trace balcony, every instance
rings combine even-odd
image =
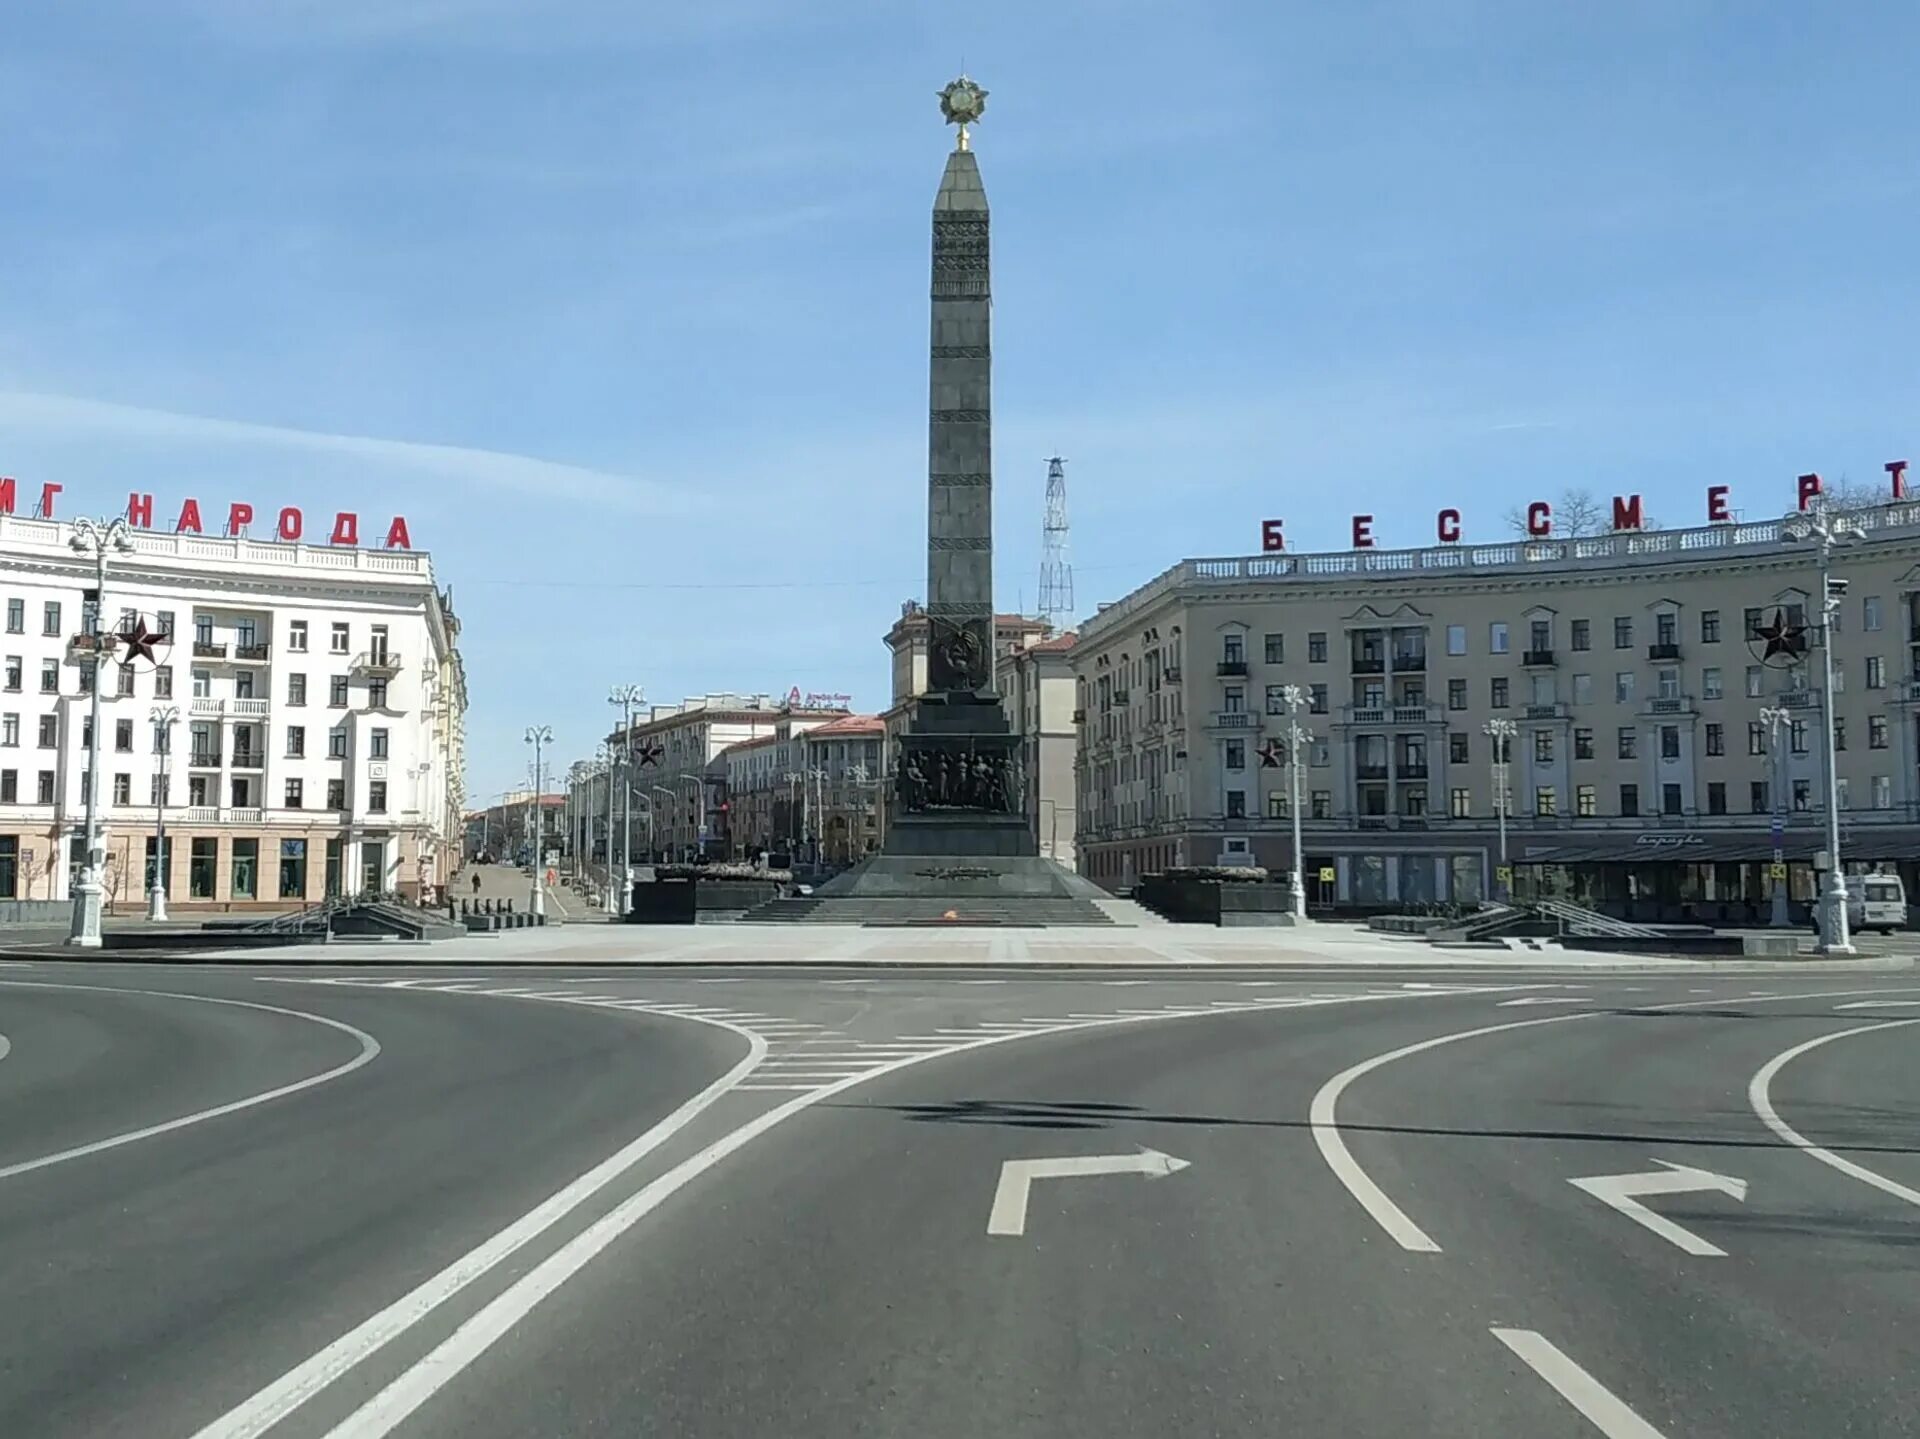
[[[1130,703],[1130,690],[1122,688],[1112,690],[1112,703],[1117,706],[1123,706]]]
[[[1248,665],[1244,659],[1223,659],[1216,665],[1216,676],[1221,677],[1245,677],[1248,673]]]
[[[1384,764],[1357,764],[1355,768],[1355,778],[1362,781],[1385,781],[1388,777],[1388,767]]]
[[[1671,662],[1678,661],[1680,657],[1679,644],[1670,642],[1664,643],[1656,642],[1648,646],[1648,661],[1662,661]]]
[[[265,663],[270,658],[270,645],[262,643],[234,646],[233,656],[236,661]]]
[[[1524,717],[1530,720],[1564,718],[1567,714],[1566,706],[1556,703],[1548,704],[1530,704],[1524,707]]]
[[[217,822],[219,817],[218,812],[214,807],[201,805],[191,805],[180,812],[184,817],[184,822],[190,824],[211,824]]]
[[[1688,713],[1692,708],[1692,701],[1684,696],[1674,698],[1655,698],[1648,701],[1647,713],[1655,715]]]
[[[1164,679],[1171,683],[1179,683],[1182,678],[1182,668],[1178,664],[1165,667],[1163,674]]]
[[[1388,722],[1387,718],[1388,712],[1383,706],[1347,706],[1348,722],[1355,724],[1384,724]]]
[[[227,657],[228,647],[223,643],[195,640],[192,646],[192,654],[194,659],[207,659],[222,660]]]
[[[1223,710],[1212,712],[1210,719],[1210,727],[1220,729],[1248,729],[1258,727],[1258,717],[1255,712],[1246,710]]]
[[[1368,657],[1356,655],[1352,658],[1351,673],[1358,675],[1377,675],[1385,673],[1386,663],[1383,656]]]
[[[1403,780],[1426,780],[1429,776],[1429,766],[1423,761],[1418,763],[1410,762],[1402,764],[1397,771],[1397,778]]]
[[[1397,704],[1391,708],[1392,722],[1396,724],[1426,724],[1439,722],[1437,707],[1422,704]]]
[[[350,669],[353,673],[382,678],[389,678],[398,673],[403,664],[398,653],[385,650],[358,653],[351,662]]]
[[[1555,665],[1555,651],[1549,647],[1540,649],[1529,649],[1523,652],[1523,667],[1550,667]]]
[[[191,717],[210,718],[229,717],[264,718],[269,712],[269,701],[259,698],[236,698],[231,700],[200,696],[190,699],[190,713]]]
[[[1424,651],[1417,652],[1396,652],[1392,658],[1392,668],[1395,673],[1420,673],[1426,671],[1426,655]]]
[[[226,813],[226,817],[229,822],[241,824],[264,824],[265,816],[264,810],[257,808],[230,808]]]
[[[221,757],[217,750],[195,748],[190,752],[188,762],[190,767],[197,768],[209,768],[216,769],[220,767]]]
[[[264,750],[249,748],[236,748],[232,754],[231,767],[237,769],[259,769],[264,767]]]

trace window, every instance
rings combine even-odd
[[[123,697],[129,697],[134,694],[135,672],[131,667],[123,666],[118,669],[117,680],[117,694]]]
[[[1843,663],[1836,660],[1833,665],[1833,693],[1838,694],[1845,692],[1845,679]]]
[[[298,778],[290,778],[285,781],[284,788],[284,807],[288,809],[301,809],[303,804],[303,781]]]
[[[93,722],[91,716],[82,718],[80,744],[81,750],[86,750],[91,747],[93,739]]]
[[[345,654],[349,652],[349,624],[342,622],[336,622],[331,625],[330,652],[334,654]]]
[[[1619,812],[1622,817],[1633,817],[1639,815],[1638,790],[1637,784],[1620,784],[1619,789]]]
[[[1449,811],[1452,817],[1462,818],[1471,817],[1471,790],[1463,787],[1455,787],[1450,790],[1450,802]]]
[[[1664,667],[1656,672],[1656,692],[1660,699],[1678,699],[1681,695],[1680,688],[1679,669],[1670,667]]]
[[[24,633],[24,599],[11,598],[7,601],[6,622],[6,632],[16,634]]]
[[[345,708],[348,703],[348,677],[344,675],[332,675],[329,682],[329,706],[336,708]]]
[[[18,747],[20,732],[20,714],[10,712],[0,717],[0,745],[11,747]]]
[[[1594,748],[1594,731],[1590,728],[1576,728],[1573,733],[1574,743],[1574,759],[1579,760],[1591,760],[1595,757]]]
[[[1863,631],[1868,632],[1877,632],[1883,628],[1883,608],[1881,596],[1868,596],[1863,599]]]
[[[90,658],[82,662],[78,670],[79,693],[83,695],[89,695],[93,693],[97,660]]]
[[[1807,753],[1807,723],[1802,720],[1793,720],[1790,726],[1790,747],[1792,754],[1803,755]]]
[[[1489,704],[1492,708],[1503,709],[1509,707],[1509,683],[1507,677],[1495,677],[1490,680]]]
[[[1468,708],[1467,681],[1463,678],[1450,678],[1448,682],[1448,707],[1450,711],[1464,711]]]
[[[1552,650],[1551,623],[1545,620],[1532,620],[1530,624],[1530,637],[1529,648],[1538,653]]]
[[[1229,770],[1243,770],[1245,766],[1245,741],[1237,739],[1224,741],[1224,767]],[[373,734],[375,744],[374,757],[382,757],[385,753],[385,730],[374,730]]]
[[[148,803],[156,806],[163,805],[166,801],[166,796],[164,790],[164,778],[159,772],[150,775],[150,790]]]
[[[1591,704],[1593,691],[1591,674],[1576,674],[1571,677],[1572,693],[1572,700],[1575,705]]]
[[[1314,789],[1311,793],[1311,818],[1318,820],[1330,819],[1332,814],[1331,791]]]
[[[173,696],[173,672],[171,667],[159,667],[154,670],[154,698],[159,699],[167,699]]]
[[[1328,653],[1327,636],[1325,632],[1310,632],[1308,639],[1308,659],[1310,663],[1323,663],[1327,661]]]
[[[1575,619],[1570,622],[1570,648],[1575,651],[1586,651],[1591,648],[1590,631],[1590,621],[1585,619]]]
[[[1760,632],[1764,622],[1762,609],[1757,607],[1748,607],[1743,610],[1743,626],[1746,639],[1750,641],[1759,638]]]
[[[1309,685],[1310,713],[1323,715],[1328,713],[1328,697],[1327,686],[1323,683]]]
[[[289,623],[287,646],[290,653],[306,653],[308,649],[308,622],[303,620],[294,620]]]
[[[1717,609],[1701,610],[1700,621],[1700,638],[1702,643],[1708,644],[1719,643],[1721,636],[1721,626],[1720,613]]]
[[[328,754],[330,758],[345,758],[348,751],[348,734],[345,728],[335,728],[329,731],[328,744]]]
[[[1245,793],[1239,790],[1229,790],[1226,794],[1226,818],[1235,819],[1242,819],[1246,818]],[[377,808],[384,809],[384,802]]]
[[[1871,716],[1869,720],[1869,749],[1882,750],[1888,748],[1888,722],[1886,716]]]
[[[133,750],[133,721],[129,719],[118,719],[115,724],[115,734],[114,747],[116,752],[129,753]]]
[[[258,854],[258,840],[254,838],[236,838],[231,841],[231,897],[235,899],[251,899],[255,897],[256,889]]]
[[[1620,616],[1613,619],[1613,642],[1616,649],[1631,648],[1633,643],[1633,621],[1631,616]]]
[[[1661,758],[1667,760],[1677,760],[1680,756],[1680,733],[1677,726],[1661,726],[1660,732]]]
[[[1866,661],[1866,689],[1880,689],[1886,687],[1885,660],[1880,656],[1869,656]]]
[[[303,672],[288,675],[287,704],[294,706],[302,706],[306,705],[307,687],[307,677]]]
[[[1705,753],[1709,756],[1724,756],[1724,726],[1718,723],[1708,723],[1705,727]]]
[[[1794,779],[1792,783],[1792,808],[1797,812],[1805,812],[1811,808],[1811,782],[1806,779]]]
[[[1620,704],[1631,704],[1634,698],[1635,682],[1635,673],[1631,671],[1616,672],[1615,687],[1615,703]]]
[[[1267,664],[1284,664],[1284,634],[1271,634],[1264,635],[1264,659]]]
[[[1245,689],[1240,686],[1226,686],[1223,690],[1223,712],[1236,714],[1245,712]]]
[[[1632,726],[1621,726],[1617,732],[1617,758],[1627,760],[1636,759],[1637,749],[1637,732]]]
[[[368,786],[368,812],[373,813],[385,813],[387,801],[387,784],[383,781],[371,781]],[[1239,791],[1230,792],[1230,798]]]
[[[1883,775],[1876,775],[1871,778],[1871,795],[1872,807],[1877,810],[1890,809],[1892,805],[1890,777]]]
[[[295,899],[304,898],[306,894],[307,841],[303,839],[283,839],[280,844],[279,896],[284,899]]]
[[[1764,672],[1761,665],[1750,665],[1745,668],[1745,693],[1748,698],[1760,698],[1763,694]]]
[[[1843,752],[1847,749],[1844,717],[1835,717],[1833,723],[1834,745],[1836,752]]]
[[[175,632],[175,613],[171,610],[159,610],[156,614],[156,629],[161,636],[171,639]]]
[[[1849,783],[1846,777],[1842,776],[1836,781],[1837,787],[1837,807],[1842,810],[1850,809],[1850,802]]]
[[[1239,632],[1229,632],[1223,636],[1222,659],[1226,664],[1245,664],[1244,638]]]
[[[195,837],[190,842],[189,897],[197,899],[211,899],[214,895],[218,856],[218,839],[211,837]]]
[[[1328,767],[1331,762],[1331,754],[1330,743],[1324,739],[1316,739],[1311,743],[1309,762],[1310,767]]]
[[[1538,763],[1551,763],[1554,756],[1553,731],[1546,729],[1536,729],[1533,733],[1534,760]]]
[[[1464,764],[1469,762],[1470,744],[1470,735],[1459,730],[1449,733],[1449,758],[1451,763]]]
[[[1581,784],[1576,787],[1575,797],[1576,801],[1576,816],[1584,818],[1594,817],[1597,813],[1597,800],[1595,786],[1588,784]]]
[[[58,637],[61,633],[61,607],[60,602],[45,602],[43,609],[43,635],[49,637]]]
[[[340,810],[345,808],[345,799],[344,780],[336,778],[327,781],[326,802],[327,808],[331,810]]]
[[[1509,642],[1508,625],[1504,622],[1491,622],[1489,628],[1489,653],[1497,655],[1509,653]]]
[[[191,671],[191,682],[192,698],[211,698],[211,670],[196,668]]]
[[[60,677],[58,661],[49,659],[42,662],[40,685],[41,692],[50,694],[59,692]]]
[[[113,804],[124,806],[131,803],[131,779],[128,773],[116,773],[113,780]]]
[[[0,770],[0,803],[8,804],[17,803],[18,797],[18,771],[13,769]]]
[[[1656,614],[1656,634],[1655,643],[1664,646],[1677,646],[1678,617],[1676,612],[1667,611]]]
[[[1723,698],[1722,671],[1717,667],[1705,667],[1702,672],[1702,698],[1706,700],[1717,700]]]
[[[52,805],[55,799],[55,772],[51,770],[40,770],[37,777],[37,803],[44,805]]]
[[[256,622],[250,618],[243,618],[235,620],[235,648],[254,648],[258,641]]]
[[[1466,626],[1461,624],[1448,624],[1446,631],[1446,653],[1451,656],[1464,656],[1467,652],[1467,633]]]
[[[1545,706],[1554,704],[1557,698],[1554,674],[1534,674],[1530,678],[1530,703]]]
[[[39,748],[58,748],[58,716],[49,714],[38,716],[37,741]]]
[[[213,621],[211,615],[197,614],[193,615],[194,641],[195,645],[212,645],[214,636]]]
[[[1275,715],[1288,713],[1284,685],[1268,685],[1265,689],[1265,697],[1266,713]]]
[[[1557,792],[1553,786],[1536,787],[1534,798],[1534,813],[1539,816],[1554,816],[1557,812]]]
[[[294,758],[305,757],[305,731],[304,726],[289,726],[286,731],[287,756]]]
[[[1662,815],[1677,816],[1682,815],[1682,787],[1677,783],[1664,783],[1662,787]]]
[[[1268,818],[1282,819],[1289,817],[1289,797],[1286,790],[1278,790],[1268,794]]]
[[[254,688],[255,676],[253,670],[241,670],[234,677],[234,694],[237,699],[251,699],[255,697]]]
[[[1771,807],[1769,788],[1767,781],[1750,781],[1750,811],[1757,814],[1769,812]]]
[[[24,662],[22,656],[7,656],[5,664],[5,691],[17,693],[21,691],[23,686],[23,672]]]
[[[1765,726],[1760,722],[1750,722],[1748,726],[1748,755],[1753,756],[1762,755],[1767,752],[1767,740]]]

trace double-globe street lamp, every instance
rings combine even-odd
[[[1517,733],[1517,725],[1511,719],[1495,717],[1482,726],[1491,743],[1493,798],[1498,820],[1499,862],[1496,877],[1496,898],[1504,902],[1512,900],[1511,871],[1508,853],[1508,822],[1511,796],[1509,767],[1511,744]]]
[[[551,726],[542,725],[527,728],[524,739],[534,747],[533,782],[533,805],[530,812],[532,832],[532,886],[530,898],[530,912],[537,916],[545,916],[544,852],[543,748],[553,740]]]
[[[167,856],[164,817],[168,794],[172,730],[181,716],[178,705],[155,705],[151,711],[158,766],[155,800],[156,814],[154,862],[150,887],[148,917],[150,921],[164,921],[168,918],[166,886]]]
[[[1770,880],[1770,925],[1783,928],[1788,922],[1788,897],[1782,842],[1784,826],[1785,752],[1793,720],[1793,714],[1785,706],[1762,706],[1758,712],[1758,718],[1768,733],[1771,776],[1770,781],[1772,844],[1772,872]]]
[[[1827,823],[1827,883],[1818,898],[1819,930],[1816,952],[1841,955],[1854,953],[1849,932],[1846,889],[1840,850],[1834,667],[1831,639],[1847,582],[1832,578],[1832,551],[1838,547],[1862,538],[1863,531],[1848,515],[1835,509],[1825,493],[1817,493],[1806,511],[1788,515],[1781,528],[1787,539],[1802,542],[1811,541],[1817,546],[1823,665],[1822,721],[1823,737],[1822,751]]]
[[[106,575],[109,555],[131,553],[134,549],[129,526],[124,516],[101,522],[84,516],[76,520],[69,544],[75,552],[93,557],[97,576],[94,589],[91,664],[90,736],[87,751],[87,786],[85,800],[85,862],[75,888],[68,944],[93,949],[101,945],[101,920],[103,889],[104,842],[99,823],[99,766],[101,718],[102,659],[111,653],[112,640],[105,631],[106,599]]]
[[[1290,684],[1283,687],[1282,694],[1288,717],[1285,733],[1288,741],[1287,754],[1289,773],[1293,861],[1292,910],[1297,923],[1307,920],[1301,804],[1301,758],[1304,746],[1313,742],[1314,734],[1299,723],[1299,714],[1310,706],[1308,696],[1299,685]]]
[[[636,683],[614,686],[609,695],[609,703],[621,709],[621,734],[618,748],[627,769],[627,782],[621,786],[622,808],[622,829],[620,893],[616,904],[609,907],[609,913],[625,913],[630,906],[634,879],[631,858],[631,827],[632,811],[631,778],[633,754],[633,712],[636,707],[645,703],[644,688]],[[610,884],[613,874],[611,844],[611,812],[610,808],[608,868]]]

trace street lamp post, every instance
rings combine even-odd
[[[1789,516],[1781,529],[1790,540],[1812,540],[1817,546],[1820,583],[1819,600],[1822,618],[1821,642],[1823,659],[1823,776],[1826,796],[1828,880],[1819,897],[1820,935],[1816,952],[1843,955],[1855,953],[1849,935],[1846,888],[1840,852],[1832,636],[1846,582],[1831,578],[1833,548],[1859,538],[1862,530],[1846,514],[1835,511],[1825,494],[1818,492],[1807,511]]]
[[[660,786],[648,786],[648,792],[653,795],[665,795],[669,801],[670,807],[669,815],[670,821],[672,816],[672,808],[677,802],[676,794],[673,790]],[[656,835],[655,844],[659,843]]]
[[[1302,747],[1315,737],[1297,721],[1301,709],[1309,707],[1309,698],[1299,685],[1288,684],[1282,688],[1282,697],[1288,713],[1287,734],[1293,862],[1292,910],[1296,922],[1305,922],[1307,918],[1304,866],[1300,784]]]
[[[635,706],[644,703],[643,688],[635,683],[613,687],[609,697],[610,703],[620,708],[622,713],[621,748],[630,773],[628,783],[622,787],[622,879],[619,912],[624,913],[630,905],[633,881],[631,858],[631,829],[632,807],[631,779],[632,757],[632,714]],[[609,872],[611,876],[611,853],[609,853]]]
[[[534,746],[532,822],[532,885],[529,911],[536,916],[545,916],[544,851],[542,777],[543,747],[554,739],[551,726],[542,725],[527,728],[524,740]]]
[[[1509,718],[1493,718],[1482,727],[1492,744],[1492,766],[1493,796],[1499,827],[1499,870],[1495,895],[1504,902],[1512,899],[1511,873],[1508,854],[1508,814],[1510,802],[1509,771],[1511,742],[1517,733],[1517,725]]]
[[[93,949],[101,946],[102,874],[104,866],[104,843],[99,824],[99,760],[101,737],[101,660],[111,649],[105,629],[106,601],[105,583],[109,552],[130,553],[134,548],[128,523],[123,516],[102,523],[83,516],[75,521],[69,544],[75,552],[93,556],[96,572],[92,659],[92,676],[85,818],[86,861],[76,885],[68,944]]]
[[[165,881],[167,866],[164,814],[168,791],[172,730],[181,715],[177,705],[156,706],[151,709],[151,718],[154,725],[159,767],[156,801],[155,854],[153,875],[149,895],[149,920],[158,922],[167,920]]]
[[[1785,876],[1783,843],[1784,821],[1783,791],[1785,782],[1784,757],[1786,739],[1791,732],[1791,713],[1783,706],[1763,706],[1758,712],[1760,721],[1768,729],[1771,766],[1771,816],[1773,873],[1770,879],[1770,925],[1781,928],[1788,924],[1788,896]]]
[[[613,841],[613,820],[615,805],[615,783],[618,770],[618,751],[611,742],[601,744],[597,752],[605,767],[606,779],[606,807],[604,861],[605,880],[604,910],[610,916],[617,916],[622,912],[620,898],[616,892],[613,867],[614,848]]]

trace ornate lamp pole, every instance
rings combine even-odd
[[[524,739],[534,747],[533,785],[533,803],[531,811],[532,841],[532,886],[529,909],[533,915],[545,915],[544,852],[544,808],[542,790],[542,748],[554,739],[551,726],[528,727]]]
[[[1301,755],[1303,747],[1314,740],[1313,732],[1299,724],[1299,714],[1309,706],[1309,697],[1299,685],[1289,684],[1281,692],[1288,716],[1285,732],[1288,738],[1288,753],[1293,862],[1292,903],[1294,917],[1299,923],[1307,920],[1301,804]]]
[[[1482,727],[1492,744],[1492,765],[1493,797],[1499,824],[1499,871],[1507,877],[1496,887],[1496,896],[1503,901],[1511,901],[1511,872],[1508,855],[1508,813],[1510,801],[1509,774],[1510,748],[1517,731],[1516,722],[1505,718],[1493,718]]]
[[[1846,582],[1831,577],[1833,548],[1861,538],[1862,532],[1852,518],[1835,510],[1823,492],[1815,496],[1807,512],[1789,515],[1782,526],[1783,535],[1792,540],[1817,544],[1820,582],[1819,599],[1822,618],[1823,686],[1823,776],[1826,795],[1828,883],[1819,896],[1820,934],[1815,951],[1827,954],[1854,954],[1848,929],[1847,896],[1840,852],[1832,637]]]
[[[1791,731],[1792,714],[1783,706],[1762,706],[1758,712],[1759,719],[1768,729],[1771,766],[1771,804],[1773,836],[1773,864],[1783,866],[1784,854],[1781,841],[1784,825],[1784,756],[1786,740]],[[1788,896],[1783,870],[1770,879],[1770,925],[1782,928],[1788,924]]]
[[[154,726],[159,769],[156,802],[155,852],[154,870],[150,888],[148,917],[150,921],[165,921],[167,917],[165,884],[167,867],[164,815],[168,792],[172,729],[180,717],[178,705],[155,705],[150,712]]]
[[[101,661],[110,651],[112,642],[105,631],[106,599],[105,582],[109,553],[130,553],[134,548],[127,522],[122,516],[101,523],[84,516],[76,520],[69,544],[75,552],[93,557],[96,571],[92,663],[85,827],[86,860],[76,885],[68,944],[95,949],[101,945],[102,875],[104,864],[104,843],[99,824],[99,786],[100,716],[102,680]]]
[[[617,912],[624,913],[630,908],[633,880],[631,857],[631,822],[632,814],[631,769],[633,756],[632,741],[632,718],[634,707],[645,703],[643,688],[637,684],[614,686],[609,697],[610,703],[622,710],[620,749],[629,768],[629,781],[622,788],[622,833],[620,897]],[[612,875],[611,845],[609,851],[609,875]]]

